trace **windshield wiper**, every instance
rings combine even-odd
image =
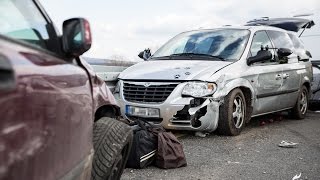
[[[170,57],[174,57],[185,56],[192,58],[193,57],[203,57],[217,59],[224,61],[225,61],[225,58],[224,58],[220,56],[214,56],[209,54],[195,53],[178,53],[176,54],[171,54]]]
[[[167,60],[170,59],[168,60],[172,59],[171,56],[160,56],[158,57],[152,57],[149,59],[163,60]]]

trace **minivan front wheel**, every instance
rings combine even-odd
[[[218,132],[223,135],[227,135],[232,136],[239,135],[245,125],[246,113],[246,104],[245,97],[243,93],[240,89],[237,88],[232,91],[225,97],[224,102],[220,107],[219,112]]]
[[[293,109],[291,109],[290,114],[291,117],[295,119],[304,119],[307,112],[309,101],[309,92],[306,86],[302,86],[302,87],[299,93],[297,101]]]

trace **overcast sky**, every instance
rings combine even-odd
[[[66,19],[73,17],[86,17],[90,22],[93,35],[93,44],[91,49],[84,55],[89,57],[104,58],[108,58],[116,56],[122,56],[128,60],[139,60],[137,54],[144,49],[150,47],[153,51],[177,34],[184,31],[202,28],[212,28],[219,27],[223,25],[240,25],[252,19],[266,16],[271,17],[290,17],[297,14],[313,13],[316,25],[313,29],[304,35],[320,35],[320,0],[273,0],[263,1],[241,0],[137,0],[72,0],[39,0],[48,12],[57,26],[61,30],[62,22]],[[308,36],[303,39],[313,55],[320,60],[320,36]],[[317,41],[317,45],[313,43]]]

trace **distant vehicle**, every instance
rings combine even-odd
[[[93,70],[97,75],[99,77],[103,80],[104,80],[111,92],[113,92],[116,85],[119,74],[128,67],[136,63],[134,62],[124,61],[112,60],[106,59],[90,58],[84,57],[83,59],[91,66]]]
[[[281,111],[288,110],[295,119],[303,119],[306,114],[311,89],[312,69],[308,54],[302,45],[300,40],[294,32],[302,28],[308,28],[312,27],[312,21],[299,18],[287,18],[285,19],[268,19],[251,21],[245,26],[236,27],[230,26],[214,29],[203,29],[181,33],[172,39],[151,56],[147,49],[138,56],[147,61],[131,66],[119,75],[119,83],[115,90],[115,96],[121,108],[122,115],[132,120],[142,118],[160,124],[168,129],[202,131],[212,132],[216,130],[220,133],[226,135],[238,135],[242,130],[251,117]],[[261,25],[263,21],[266,26]]]
[[[310,110],[320,110],[320,60],[314,60],[313,62],[312,60],[313,72],[313,81],[311,89],[310,107]]]
[[[89,22],[82,18],[75,18],[64,21],[63,26],[63,35],[59,34],[55,29],[52,21],[38,2],[29,0],[0,0],[0,105],[0,179],[21,180],[21,179],[32,180],[79,179],[119,179],[123,171],[132,142],[132,131],[127,125],[111,118],[119,115],[119,108],[105,83],[99,78],[79,56],[91,48],[91,35]]]

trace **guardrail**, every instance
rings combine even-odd
[[[102,78],[106,83],[111,91],[113,92],[116,85],[119,74],[127,68],[138,62],[134,62],[122,61],[103,59],[89,58],[84,58],[92,67],[96,73],[98,77]]]

